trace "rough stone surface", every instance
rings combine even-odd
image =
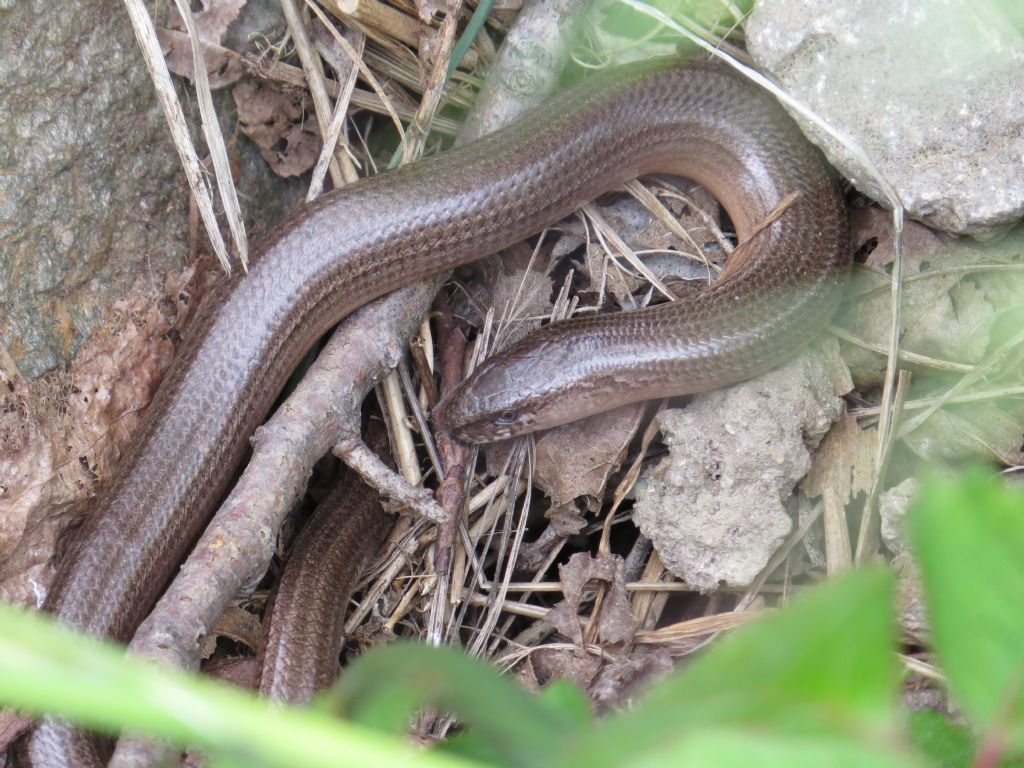
[[[925,603],[919,570],[906,541],[905,522],[906,513],[917,496],[920,483],[914,478],[909,478],[882,493],[879,498],[880,532],[886,548],[893,555],[892,563],[899,574],[899,594],[900,622],[904,630],[919,636],[924,635],[928,629]]]
[[[759,0],[746,27],[748,47],[755,60],[791,94],[804,102],[829,123],[857,141],[896,190],[910,215],[942,230],[989,237],[1009,227],[1024,215],[1024,61],[1024,38],[1014,23],[985,0],[895,0],[881,4],[875,0]],[[849,151],[797,116],[805,131],[823,148],[831,161],[865,193],[881,201],[881,189]]]
[[[723,585],[745,586],[756,576],[791,529],[791,519],[784,505],[796,483],[808,472],[811,452],[841,413],[841,401],[835,391],[846,374],[837,372],[827,357],[814,350],[765,375],[741,385],[696,396],[685,409],[665,411],[657,418],[670,453],[638,482],[634,521],[652,542],[667,567],[686,582],[704,591]]]
[[[1021,384],[1020,358],[997,350],[1014,348],[1013,338],[1020,330],[1019,316],[1024,308],[1024,227],[1018,227],[997,241],[982,243],[939,233],[909,221],[904,230],[901,350],[936,360],[933,366],[915,365],[907,400],[934,397],[947,391],[965,373],[943,369],[941,365],[984,366],[984,375],[976,376],[969,390],[959,392],[1009,390]],[[968,461],[997,459],[1009,467],[1018,463],[1024,428],[1024,404],[1013,398],[992,396],[972,402],[949,403],[919,424],[920,411],[908,413],[902,426],[903,443],[925,461],[956,465]],[[860,391],[881,387],[887,360],[879,351],[887,348],[890,318],[890,278],[887,272],[893,257],[891,216],[877,208],[853,212],[851,220],[855,244],[877,243],[864,262],[869,269],[855,270],[848,302],[835,321],[867,345],[843,344],[843,356]]]
[[[128,294],[139,279],[160,287],[162,273],[180,268],[188,248],[187,188],[124,9],[101,0],[82,0],[69,14],[67,6],[48,0],[0,4],[0,253],[0,344],[7,348],[22,373],[33,378],[48,369],[65,364],[116,300]]]

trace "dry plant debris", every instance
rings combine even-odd
[[[201,38],[203,55],[211,87],[215,89],[234,83],[245,74],[245,69],[238,57],[231,56],[229,51],[221,47],[224,36],[230,26],[237,18],[245,4],[245,0],[216,0],[192,15]],[[169,10],[166,26],[156,31],[169,69],[173,73],[192,80],[196,79],[191,46],[184,24],[176,8],[172,6]]]
[[[141,291],[136,298],[120,302],[110,311],[108,325],[81,348],[68,371],[56,371],[32,382],[24,380],[5,353],[0,352],[0,597],[15,602],[37,606],[54,578],[50,563],[70,505],[90,497],[97,482],[108,475],[139,421],[140,413],[149,401],[174,354],[175,343],[195,305],[195,270],[191,267],[180,274],[167,276],[161,291]]]
[[[261,155],[274,172],[283,177],[298,176],[312,169],[320,152],[321,142],[314,123],[308,119],[312,104],[308,96],[302,93],[285,91],[271,84],[246,79],[238,84],[231,91],[238,110],[239,129],[259,147]]]

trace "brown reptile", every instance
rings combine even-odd
[[[256,426],[263,420],[293,367],[319,336],[355,309],[385,292],[504,248],[556,222],[596,196],[644,173],[665,172],[696,179],[719,198],[743,241],[791,194],[796,197],[778,218],[744,245],[726,277],[695,297],[650,309],[574,320],[544,328],[484,367],[443,405],[439,420],[461,438],[484,441],[560,423],[631,401],[716,387],[751,377],[787,359],[818,331],[834,309],[850,258],[844,200],[821,157],[772,97],[724,67],[660,60],[609,70],[588,79],[503,130],[463,147],[339,189],[306,206],[266,238],[248,275],[224,282],[202,309],[115,476],[95,499],[94,509],[59,573],[44,607],[62,621],[88,632],[126,641],[153,605],[220,500]],[[92,741],[66,726],[48,719],[36,731],[27,748],[34,766],[89,766],[101,760]]]
[[[273,700],[296,704],[307,704],[315,693],[330,686],[338,675],[340,653],[344,638],[343,629],[349,600],[358,581],[391,528],[394,518],[383,510],[378,492],[366,486],[352,471],[345,471],[302,528],[291,546],[278,584],[268,604],[263,621],[263,634],[257,658],[260,694]],[[382,425],[372,423],[366,438],[367,446],[382,457],[390,455],[387,438]]]

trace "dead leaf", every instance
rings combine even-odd
[[[230,606],[221,616],[218,620],[211,635],[215,637],[224,637],[244,645],[252,651],[257,651],[262,633],[261,618],[237,606]]]
[[[536,442],[535,484],[551,498],[554,505],[560,505],[580,497],[587,497],[594,502],[602,498],[609,476],[619,469],[642,418],[645,404],[631,404],[546,432]]]
[[[543,647],[536,650],[527,657],[526,662],[529,666],[530,673],[538,690],[553,680],[568,680],[582,690],[586,690],[600,670],[602,663],[601,658],[583,649],[561,647],[547,648]]]
[[[320,151],[321,140],[318,134],[310,100],[307,94],[282,90],[277,85],[264,81],[247,79],[238,83],[232,91],[237,108],[240,128],[257,146],[263,158],[277,174],[283,177],[297,176],[314,167]]]
[[[189,287],[195,271],[191,267],[167,278],[162,294],[133,297],[117,303],[108,326],[96,332],[77,354],[68,372],[55,372],[29,384],[17,374],[8,358],[0,375],[8,385],[0,388],[0,504],[0,596],[12,602],[39,606],[52,580],[50,564],[59,534],[78,511],[72,505],[90,496],[96,483],[107,475],[118,458],[174,354],[173,331],[182,325],[196,302]]]
[[[243,688],[254,690],[259,688],[261,671],[257,663],[257,657],[233,656],[232,657],[216,658],[202,664],[201,670],[204,675],[222,680]]]
[[[588,696],[599,714],[625,709],[653,683],[669,674],[673,669],[672,656],[667,648],[639,646],[632,651],[629,657],[617,660],[605,665],[597,675],[587,690]]]
[[[604,553],[593,556],[585,552],[573,554],[566,565],[559,566],[559,576],[565,598],[547,613],[545,621],[555,627],[557,631],[577,644],[584,644],[584,629],[580,624],[579,613],[584,597],[584,588],[592,581],[601,582],[606,586],[599,614],[596,637],[598,641],[612,643],[626,642],[632,638],[638,628],[637,622],[631,611],[624,581],[624,560],[620,557]]]
[[[35,719],[31,717],[17,714],[13,709],[4,708],[0,710],[0,755],[5,755],[11,744],[35,724]]]
[[[856,416],[845,413],[830,430],[812,456],[810,469],[801,486],[808,497],[813,498],[823,495],[828,490],[840,504],[844,505],[858,494],[869,491],[878,441],[877,429],[863,430],[858,426]]]
[[[855,416],[845,413],[824,438],[811,458],[811,469],[801,485],[808,497],[822,496],[824,507],[823,521],[826,552],[826,565],[830,575],[852,566],[852,554],[848,521],[845,511],[850,500],[859,493],[868,493],[871,484],[878,439],[877,429],[860,430]]]
[[[545,516],[559,536],[566,537],[578,534],[588,524],[582,513],[573,501],[552,506],[545,512]]]
[[[206,70],[212,89],[224,87],[235,82],[245,74],[245,69],[238,55],[220,46],[229,26],[235,21],[247,0],[210,0],[200,12],[193,12],[194,23],[199,34]],[[192,50],[185,26],[176,7],[172,6],[168,12],[167,27],[156,30],[169,70],[194,82],[195,78]]]

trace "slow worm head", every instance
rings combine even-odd
[[[436,409],[435,420],[466,442],[488,442],[551,427],[640,400],[704,391],[748,379],[785,361],[819,332],[835,308],[851,257],[844,200],[823,158],[769,94],[733,73],[710,65],[664,71],[634,84],[622,100],[608,104],[605,119],[625,141],[643,149],[632,157],[631,172],[671,172],[693,179],[712,191],[730,215],[741,243],[718,281],[700,293],[672,303],[638,311],[585,317],[549,325],[484,363]]]

